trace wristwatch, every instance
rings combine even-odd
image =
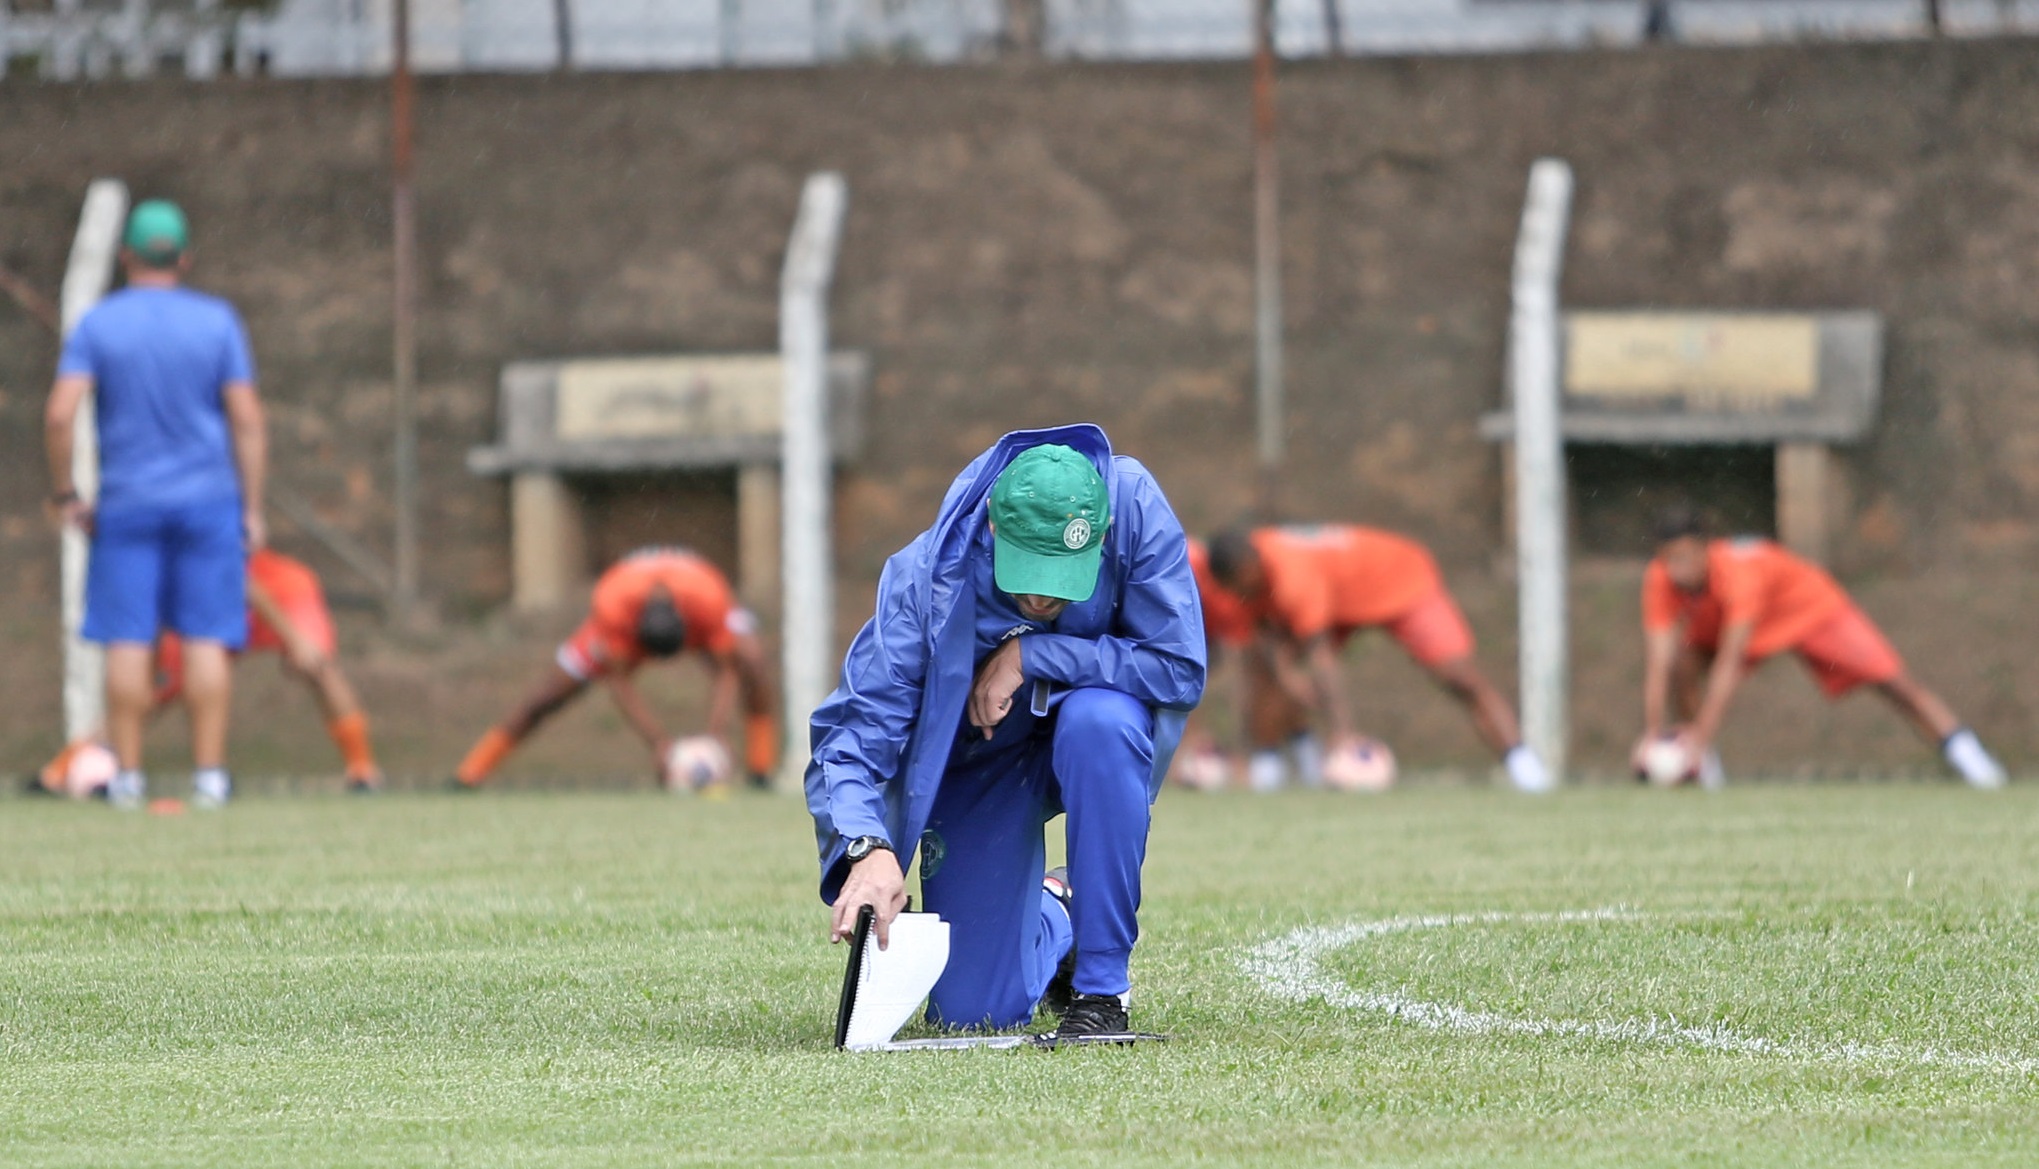
[[[892,845],[882,837],[874,835],[866,835],[851,839],[846,847],[845,856],[853,864],[864,859],[876,850],[892,851]]]

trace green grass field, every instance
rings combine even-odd
[[[842,953],[824,943],[805,812],[788,798],[709,803],[643,795],[247,799],[220,815],[155,818],[58,803],[0,803],[0,1162],[9,1165],[614,1165],[618,1164],[1283,1165],[2034,1165],[2039,1149],[2039,788],[1981,796],[1954,786],[1743,788],[1718,795],[1599,789],[1534,801],[1491,791],[1418,787],[1379,798],[1168,794],[1157,811],[1134,1019],[1176,1041],[1144,1049],[842,1055],[827,1048]],[[1496,916],[1334,936],[1304,967],[1293,931],[1422,915]],[[1555,921],[1535,914],[1619,908],[1615,914]]]

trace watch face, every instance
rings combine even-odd
[[[861,837],[851,841],[846,850],[846,855],[851,861],[862,860],[872,850],[872,842],[867,838]]]

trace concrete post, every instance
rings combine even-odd
[[[63,704],[67,743],[101,728],[104,714],[104,664],[102,648],[81,638],[89,542],[84,532],[67,526],[60,538],[61,613],[64,654]],[[89,185],[61,289],[61,329],[66,337],[111,284],[119,240],[128,211],[129,193],[122,181],[100,178]],[[95,500],[99,484],[94,397],[87,395],[78,412],[73,451],[73,481],[81,499]]]
[[[583,518],[577,497],[560,476],[546,472],[519,472],[512,477],[511,492],[512,522],[512,604],[521,612],[551,611],[569,602],[586,581],[587,552]]]
[[[783,483],[783,603],[781,627],[786,734],[795,748],[787,753],[787,770],[794,776],[806,764],[806,722],[829,690],[834,649],[829,420],[827,388],[828,319],[827,304],[847,201],[846,184],[839,174],[824,172],[808,176],[788,248],[781,277],[780,346],[783,365],[782,453]]]
[[[1776,522],[1779,541],[1790,550],[1816,563],[1826,564],[1830,555],[1829,522],[1833,486],[1830,481],[1831,452],[1826,444],[1814,442],[1786,442],[1777,444],[1775,455]]]
[[[1521,712],[1526,743],[1544,760],[1554,781],[1562,782],[1568,760],[1568,658],[1566,493],[1561,419],[1558,290],[1573,182],[1571,170],[1564,161],[1545,157],[1532,165],[1515,256],[1507,370],[1515,424],[1516,519],[1519,590]]]

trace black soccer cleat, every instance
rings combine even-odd
[[[1125,1035],[1130,1029],[1129,1011],[1118,996],[1083,994],[1075,994],[1056,1029],[1048,1034],[1048,1038],[1058,1041],[1079,1041],[1092,1036]]]
[[[1070,949],[1064,956],[1042,996],[1041,1006],[1059,1015],[1066,1013],[1074,997],[1073,982],[1077,955],[1073,940]],[[1066,912],[1072,912],[1072,892],[1066,866],[1058,866],[1044,874],[1043,890],[1056,898]]]

